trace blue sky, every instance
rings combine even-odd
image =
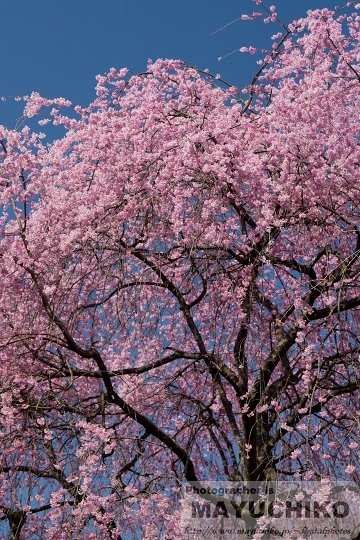
[[[232,84],[239,86],[247,84],[256,69],[256,57],[247,54],[237,53],[219,62],[217,58],[243,46],[266,46],[271,44],[270,36],[280,30],[276,24],[265,25],[262,21],[240,21],[213,35],[211,33],[244,13],[249,13],[257,9],[252,0],[2,0],[0,19],[1,49],[0,96],[26,95],[36,90],[45,97],[66,97],[74,103],[85,105],[94,98],[95,75],[106,72],[111,67],[119,68],[126,67],[135,72],[143,71],[149,58],[180,58],[201,68],[209,68],[212,73],[218,73]],[[333,7],[336,2],[329,0],[270,0],[267,5],[275,4],[284,23],[305,15],[306,11],[318,7]],[[0,124],[12,129],[22,111],[23,104],[8,100],[0,103]]]

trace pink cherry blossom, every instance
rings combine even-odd
[[[346,12],[346,19],[328,9],[314,10],[294,24],[267,56],[254,80],[238,96],[238,90],[177,60],[156,60],[142,74],[130,76],[125,68],[97,77],[96,99],[87,106],[73,106],[66,98],[47,99],[34,92],[24,100],[26,119],[40,113],[66,133],[53,142],[26,126],[20,132],[0,127],[0,214],[0,443],[0,527],[19,531],[17,537],[96,539],[182,537],[180,487],[188,482],[330,478],[359,479],[357,466],[360,332],[360,231],[359,227],[360,183],[360,28],[357,16]],[[254,53],[256,47],[242,47],[240,51]]]

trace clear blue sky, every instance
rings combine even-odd
[[[106,72],[111,67],[119,68],[126,67],[135,72],[143,71],[149,58],[180,58],[201,68],[209,68],[212,73],[219,73],[232,84],[239,86],[247,84],[256,69],[256,57],[247,54],[237,53],[218,63],[217,58],[244,45],[265,46],[271,44],[269,36],[279,31],[277,24],[265,24],[261,21],[240,21],[211,36],[212,32],[244,13],[250,13],[258,7],[250,0],[1,0],[0,26],[1,44],[0,96],[25,95],[35,91],[46,97],[66,97],[74,103],[85,104],[94,98],[95,75]],[[332,0],[270,0],[267,5],[274,3],[284,23],[305,15],[306,11],[318,7],[332,7],[337,3]],[[0,124],[13,128],[24,104],[8,101],[0,104]]]

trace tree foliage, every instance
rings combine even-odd
[[[317,10],[293,24],[277,42],[245,95],[178,61],[159,60],[149,65],[146,73],[127,78],[125,69],[98,78],[96,101],[67,115],[61,108],[72,105],[63,99],[47,100],[34,93],[27,100],[25,114],[29,117],[50,105],[53,124],[64,126],[67,134],[50,144],[26,127],[20,132],[1,128],[0,315],[0,439],[0,523],[12,539],[160,538],[176,533],[179,521],[179,489],[184,482],[224,479],[245,481],[297,477],[307,479],[328,477],[357,478],[359,372],[360,240],[359,218],[360,16]]]

